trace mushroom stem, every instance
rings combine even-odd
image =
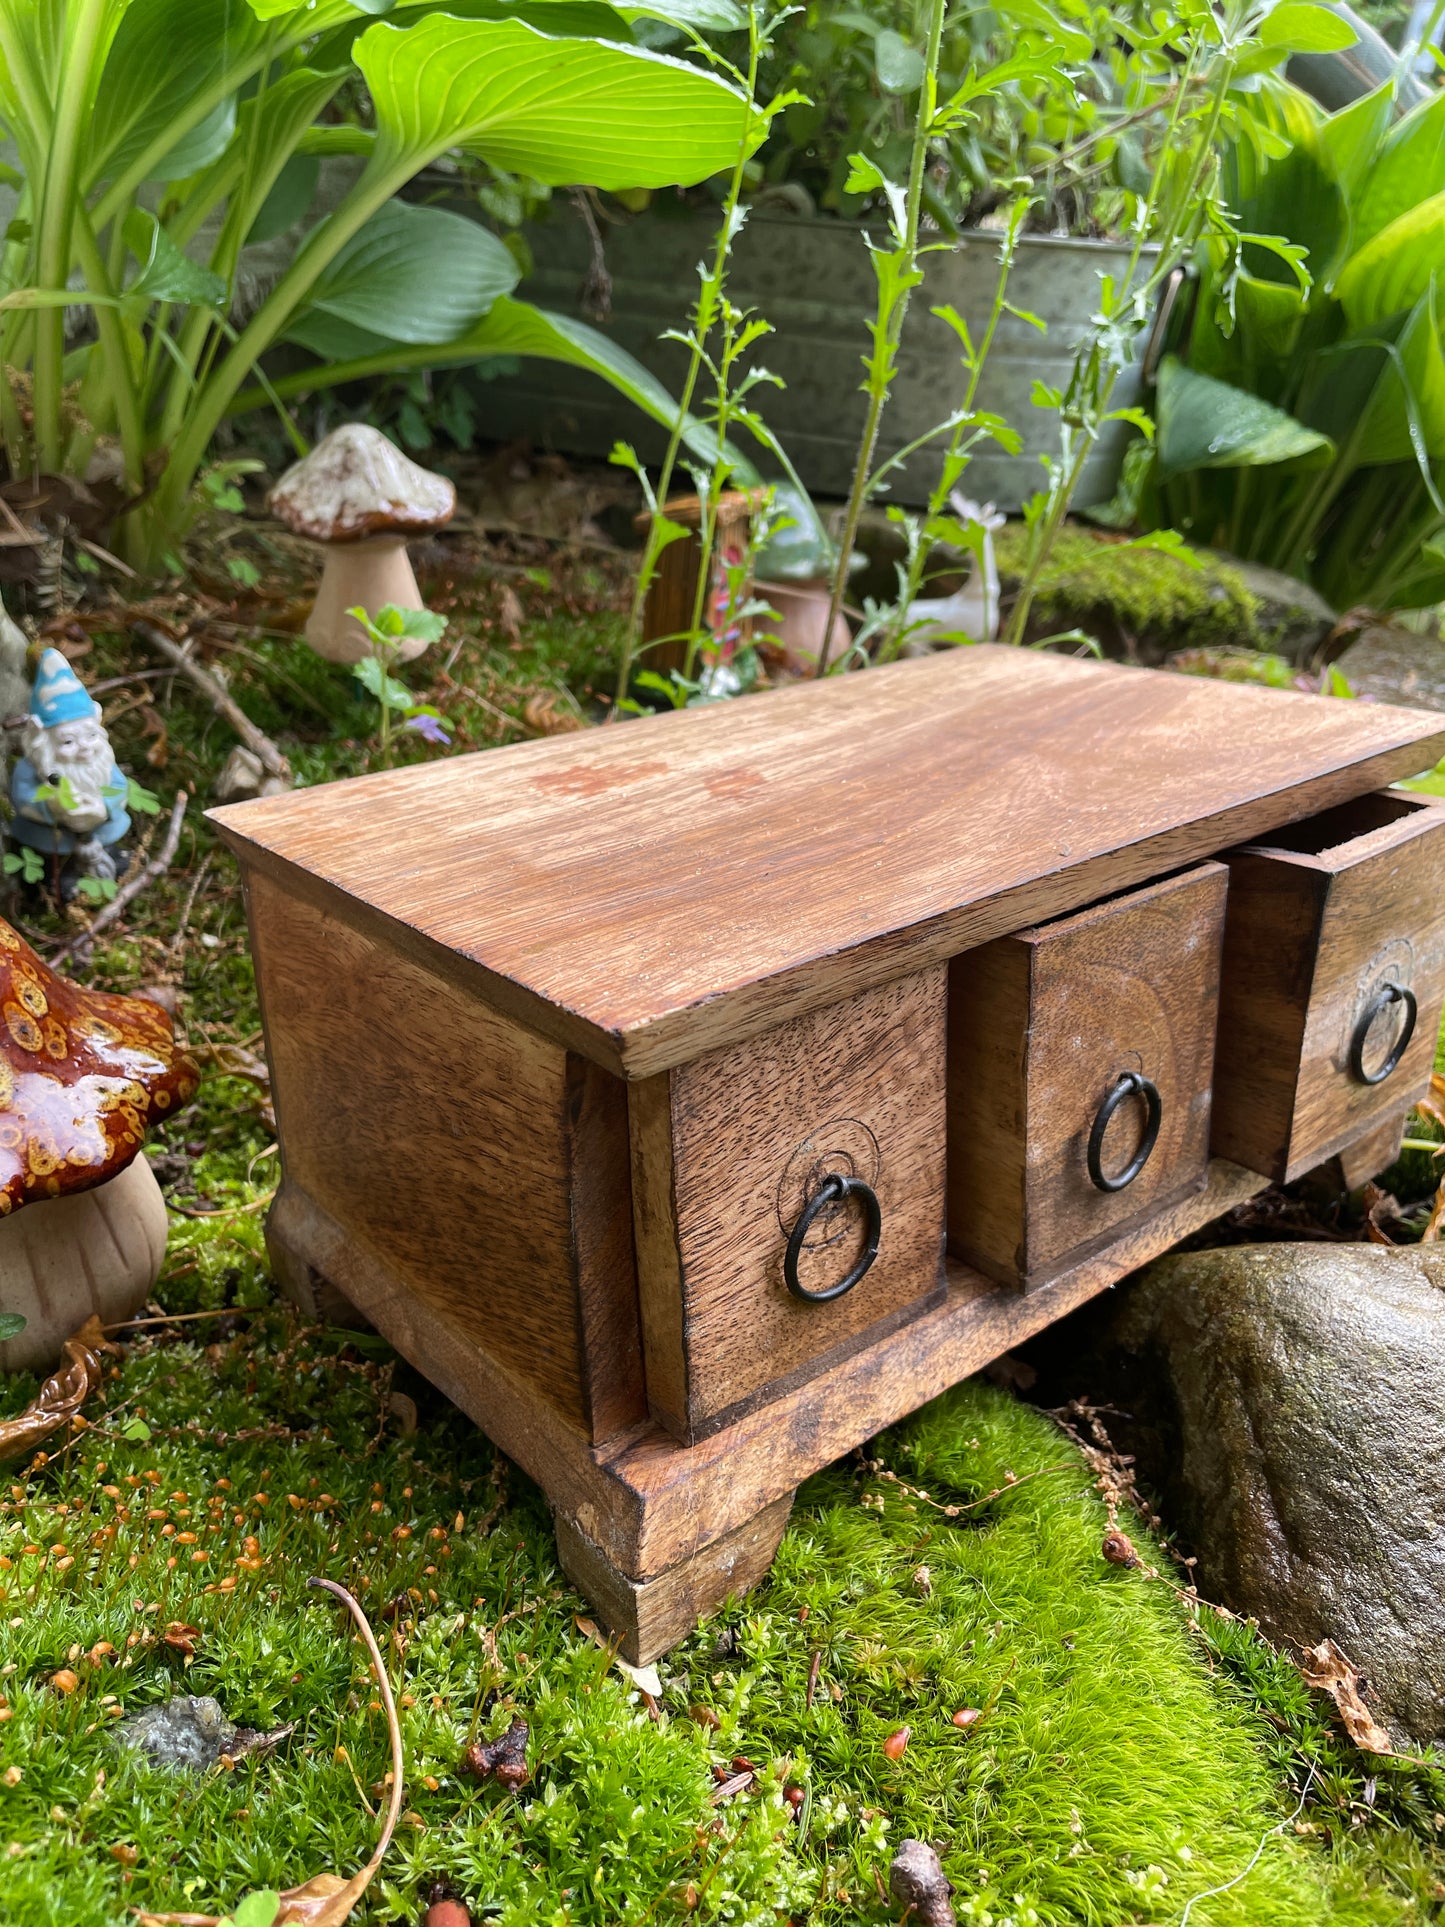
[[[356,664],[372,653],[370,641],[349,610],[360,606],[373,616],[388,603],[402,610],[424,607],[403,535],[389,532],[356,540],[324,543],[325,563],[313,610],[304,630],[306,640],[318,654],[336,663]],[[417,657],[427,646],[423,640],[399,641],[392,659],[401,663]]]

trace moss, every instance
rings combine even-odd
[[[1360,1805],[1361,1775],[1337,1755],[1304,1688],[1246,1629],[1215,1640],[1216,1674],[1171,1589],[1101,1559],[1104,1512],[1076,1450],[1039,1414],[973,1382],[803,1490],[771,1579],[665,1660],[657,1720],[576,1623],[583,1604],[561,1580],[541,1495],[416,1378],[422,1426],[406,1437],[387,1416],[396,1365],[381,1342],[298,1329],[286,1313],[265,1310],[192,1342],[134,1342],[107,1392],[150,1432],[137,1441],[102,1423],[22,1481],[0,1515],[10,1719],[0,1729],[0,1764],[22,1774],[0,1797],[8,1927],[121,1926],[129,1909],[232,1907],[243,1892],[361,1863],[374,1827],[360,1803],[387,1770],[386,1736],[360,1649],[303,1587],[311,1571],[345,1580],[374,1609],[399,1598],[388,1647],[407,1740],[407,1820],[363,1918],[412,1919],[428,1882],[446,1875],[503,1927],[643,1927],[643,1923],[883,1922],[890,1853],[909,1834],[939,1842],[967,1923],[1115,1926],[1178,1920],[1188,1896],[1225,1884],[1271,1834],[1247,1879],[1191,1916],[1212,1926],[1405,1923],[1433,1878],[1428,1775],[1381,1764],[1415,1801]],[[262,1728],[296,1720],[296,1737],[275,1757],[184,1783],[114,1748],[107,1727],[174,1690],[215,1694],[230,1718]],[[531,1724],[531,1783],[518,1798],[462,1780],[455,1769],[469,1738],[501,1732],[519,1710]],[[178,1307],[213,1295],[189,1242],[174,1251],[165,1298]],[[1329,1763],[1303,1837],[1285,1827],[1303,1755]],[[759,1770],[758,1788],[714,1808],[714,1773],[744,1754]],[[946,1504],[1002,1496],[952,1520],[877,1469],[881,1465]],[[261,1266],[241,1249],[231,1296],[259,1295]],[[1388,1881],[1360,1850],[1369,1836],[1385,1836]],[[192,1659],[164,1636],[177,1623],[197,1628]],[[81,1685],[63,1698],[48,1681],[68,1664]],[[882,1743],[906,1724],[911,1739],[897,1760]],[[950,1720],[964,1706],[983,1712],[966,1730]],[[804,1789],[800,1818],[783,1796]]]
[[[1062,530],[1037,592],[1030,627],[1033,640],[1079,628],[1095,639],[1107,655],[1156,664],[1178,649],[1205,647],[1256,647],[1261,643],[1257,602],[1234,567],[1210,557],[1197,568],[1163,552],[1128,546],[1119,540],[1072,524]],[[1022,522],[1011,522],[996,536],[996,555],[1005,592],[1019,582],[1026,554],[1027,530]]]

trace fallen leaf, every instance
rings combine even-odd
[[[524,612],[519,598],[509,585],[503,584],[498,599],[498,624],[509,639],[515,641],[520,637],[524,620]]]
[[[406,1393],[394,1391],[390,1395],[388,1403],[389,1413],[396,1422],[400,1434],[407,1437],[415,1435],[419,1424],[419,1415],[416,1401]]]
[[[36,1448],[67,1424],[79,1411],[86,1398],[100,1385],[102,1376],[101,1353],[116,1350],[104,1338],[99,1318],[93,1314],[73,1337],[66,1341],[62,1349],[65,1362],[42,1384],[35,1398],[16,1416],[0,1424],[0,1460],[22,1455]]]
[[[512,1791],[519,1789],[530,1777],[526,1754],[529,1732],[528,1722],[519,1715],[514,1717],[507,1731],[497,1740],[490,1742],[478,1742],[469,1747],[461,1762],[461,1769],[481,1782],[494,1777],[500,1785]]]
[[[566,707],[556,691],[548,690],[529,697],[523,706],[523,718],[528,727],[540,734],[546,735],[576,732],[586,727],[584,720],[574,709]]]
[[[1421,1235],[1421,1243],[1440,1240],[1442,1224],[1445,1220],[1445,1177],[1442,1177],[1435,1194],[1429,1218]]]
[[[1398,1201],[1391,1193],[1385,1191],[1372,1181],[1364,1186],[1363,1199],[1365,1218],[1365,1241],[1392,1247],[1398,1242],[1390,1237],[1381,1220],[1387,1217],[1398,1219],[1400,1209]]]
[[[1333,1641],[1327,1639],[1305,1653],[1302,1672],[1307,1684],[1330,1695],[1336,1705],[1349,1737],[1364,1751],[1388,1755],[1394,1750],[1389,1735],[1376,1723],[1363,1701],[1359,1676]]]
[[[906,1910],[906,1918],[916,1927],[956,1927],[956,1917],[950,1903],[954,1888],[944,1874],[938,1854],[928,1843],[906,1838],[900,1844],[890,1868],[889,1884],[894,1900]]]
[[[1432,1074],[1428,1095],[1417,1101],[1414,1108],[1421,1114],[1445,1129],[1445,1077],[1438,1073]]]

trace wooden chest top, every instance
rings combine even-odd
[[[986,645],[655,718],[378,774],[221,809],[212,818],[238,853],[292,890],[421,960],[541,1033],[629,1077],[646,1076],[783,1020],[1429,767],[1445,754],[1445,717]]]

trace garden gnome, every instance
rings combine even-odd
[[[26,708],[29,692],[27,668],[28,639],[0,601],[0,787],[8,783],[8,745],[3,726],[5,719],[20,716]]]
[[[15,766],[9,787],[14,812],[10,827],[12,838],[46,854],[66,857],[69,876],[113,880],[118,872],[116,847],[131,825],[125,808],[127,781],[117,766],[99,708],[58,649],[43,652],[32,691],[23,738],[23,753]]]

